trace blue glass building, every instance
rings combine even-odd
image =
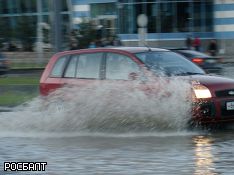
[[[217,39],[222,53],[233,52],[234,42],[234,0],[147,0],[62,0],[62,14],[63,36],[65,41],[66,35],[73,28],[77,29],[84,18],[92,19],[96,24],[105,27],[105,35],[114,35],[118,34],[122,40],[127,45],[137,45],[138,39],[138,34],[137,16],[142,13],[147,15],[148,19],[147,32],[148,32],[147,39],[149,45],[154,46],[183,46],[185,38],[189,35],[193,37],[197,36],[201,38],[204,50],[209,40],[213,38]],[[28,31],[28,37],[36,39],[36,32],[38,16],[42,15],[44,23],[51,25],[51,13],[50,0],[42,0],[42,11],[38,15],[37,7],[37,0],[0,0],[0,41],[9,38],[16,38],[20,36],[19,26],[25,23],[30,26],[32,30]]]
[[[137,20],[137,16],[142,13],[147,15],[148,19],[147,33],[148,31],[147,40],[149,45],[156,46],[179,46],[177,45],[183,46],[185,38],[189,35],[194,37],[197,36],[201,38],[203,42],[205,51],[205,46],[210,39],[214,38],[219,41],[221,52],[226,52],[232,50],[234,35],[234,1],[230,0],[153,0],[149,1],[145,0],[72,0],[73,10],[73,21],[74,27],[78,26],[82,18],[91,18],[95,20],[97,24],[103,25],[109,32],[108,33],[118,34],[127,45],[135,45],[138,40],[137,30],[138,32]]]
[[[38,33],[37,29],[39,21],[38,20],[40,17],[40,23],[43,23],[43,42],[49,43],[51,42],[52,24],[53,26],[52,13],[52,0],[40,0],[40,11],[38,11],[38,0],[0,0],[0,44],[4,42],[23,42],[23,46],[28,45],[26,50],[32,50],[33,44],[37,41]],[[64,41],[67,35],[70,31],[70,21],[71,23],[70,14],[69,1],[65,0],[61,0],[61,17],[62,35]]]

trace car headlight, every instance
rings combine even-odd
[[[211,93],[209,89],[203,85],[199,84],[195,84],[197,85],[193,85],[193,88],[196,98],[200,99],[203,98],[211,98],[212,97]]]

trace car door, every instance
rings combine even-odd
[[[107,52],[105,58],[105,77],[103,77],[107,80],[112,80],[124,82],[128,82],[130,80],[136,80],[140,78],[141,74],[140,67],[133,59],[128,56],[122,54]]]
[[[115,84],[119,85],[118,87],[128,91],[136,90],[136,89],[141,91],[145,93],[147,95],[152,96],[152,94],[157,94],[160,90],[160,83],[158,84],[156,83],[161,81],[157,78],[152,72],[148,71],[146,67],[135,59],[135,57],[132,58],[126,55],[121,54],[117,53],[107,53],[105,59],[106,57],[105,72],[105,81],[110,82],[115,82]],[[135,81],[132,80],[137,80]]]

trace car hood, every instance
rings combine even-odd
[[[191,81],[196,81],[210,89],[213,92],[221,90],[230,89],[234,89],[234,79],[227,78],[218,76],[204,75],[194,75],[189,77]]]

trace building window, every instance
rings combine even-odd
[[[91,16],[94,20],[97,25],[103,26],[102,30],[101,28],[101,33],[102,37],[107,37],[112,36],[116,34],[116,26],[117,20],[116,22],[117,16],[116,3],[92,3],[94,4],[90,4],[90,8]]]
[[[192,16],[189,4],[189,2],[178,2],[177,4],[176,2],[177,12],[177,26],[178,32],[188,32],[191,30],[190,26],[191,28],[192,20]]]
[[[174,8],[175,8],[174,3],[161,3],[160,6],[160,14],[161,28],[161,32],[164,33],[168,33],[173,32],[173,26],[174,28],[173,24],[175,20],[174,17],[176,16]]]
[[[66,11],[68,11],[67,0],[61,0],[61,5],[62,9],[61,10],[65,12]]]
[[[28,2],[28,12],[37,12],[37,4],[36,0],[31,0],[29,4]]]
[[[147,15],[148,19],[148,24],[147,28],[149,33],[161,33],[184,32],[197,32],[212,31],[213,17],[213,0],[201,1],[187,1],[181,0],[161,1],[152,1],[148,2],[139,0],[121,0],[118,11],[119,17],[118,16],[119,21],[118,23],[120,26],[120,33],[125,34],[132,34],[137,33],[138,29],[137,22],[137,18],[139,14],[143,13]]]
[[[1,12],[3,14],[8,14],[9,12],[8,2],[5,0],[1,0],[0,3],[1,8],[0,6]]]
[[[14,14],[18,12],[19,12],[18,9],[18,5],[17,0],[12,0],[11,3],[11,13],[15,13]]]
[[[7,39],[7,37],[11,34],[10,23],[10,18],[8,17],[2,17],[0,20],[0,43],[2,39],[3,41]]]
[[[213,4],[212,0],[207,1],[209,0],[206,1],[208,2],[204,3],[205,9],[205,23],[204,21],[205,28],[205,32],[212,32],[213,30],[213,13],[214,9],[213,8]]]
[[[115,3],[95,3],[91,4],[91,17],[94,18],[99,17],[97,16],[108,15],[116,15],[116,8]]]
[[[27,3],[26,2],[28,1],[22,0],[20,2],[20,9],[22,13],[27,13]]]
[[[47,0],[42,0],[42,11],[44,12],[48,12],[49,10],[49,1]]]

